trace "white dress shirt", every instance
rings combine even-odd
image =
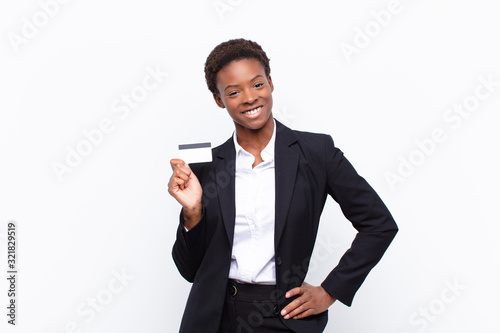
[[[236,130],[233,135],[236,152],[235,183],[235,226],[229,278],[245,283],[260,284],[276,284],[274,236],[275,226],[275,167],[274,158],[276,127],[274,119],[274,129],[271,139],[261,153],[262,162],[253,168],[252,167],[255,160],[254,156],[242,148],[237,141]]]

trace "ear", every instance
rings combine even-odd
[[[213,97],[217,105],[221,108],[225,108],[225,106],[219,94],[213,94]]]
[[[267,80],[268,80],[271,90],[272,93],[274,90],[274,86],[272,82],[271,76],[268,76]]]

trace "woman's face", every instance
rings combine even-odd
[[[261,63],[255,59],[243,59],[233,61],[217,73],[217,87],[220,94],[214,94],[214,98],[218,106],[226,109],[233,120],[237,129],[261,130],[268,122],[272,122],[272,93],[274,88],[270,77],[266,77],[265,70]]]

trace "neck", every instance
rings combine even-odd
[[[268,120],[262,128],[255,130],[245,128],[236,124],[236,134],[238,143],[241,147],[247,151],[252,152],[261,152],[266,146],[269,142],[272,136],[274,129],[274,123],[273,118],[271,115]]]

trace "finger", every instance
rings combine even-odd
[[[301,319],[309,316],[317,314],[316,313],[316,311],[312,309],[308,309],[297,315],[295,315],[291,318],[296,319]]]
[[[174,175],[181,177],[181,175],[184,175],[189,179],[193,173],[190,167],[186,164],[187,165],[180,165],[176,166],[174,171]]]
[[[290,317],[289,314],[302,305],[305,301],[306,300],[302,297],[299,297],[297,298],[289,303],[289,304],[282,309],[281,314],[281,315],[285,317],[285,319],[289,319],[286,317]]]
[[[170,182],[169,183],[169,188],[176,189],[174,188],[179,188],[180,190],[184,190],[188,185],[189,180],[189,176],[183,173],[180,173],[179,176],[178,176],[174,174],[171,178]]]
[[[168,186],[169,191],[173,189],[177,184],[176,184],[174,175],[173,174],[171,178],[170,178],[167,186]]]
[[[293,317],[297,315],[306,310],[306,307],[303,299],[299,297],[290,303],[282,310],[282,314],[284,317],[284,319],[288,319]]]
[[[301,287],[297,287],[287,291],[287,293],[285,295],[286,298],[288,298],[292,297],[296,295],[300,295],[303,294],[303,289]]]
[[[177,168],[176,169],[173,174],[174,179],[175,178],[179,178],[182,179],[187,182],[191,174],[191,171],[189,170]]]
[[[184,189],[188,182],[191,177],[192,173],[191,169],[187,166],[186,165],[182,166],[178,165],[173,168],[175,168],[172,177],[170,178],[176,182],[172,184],[178,184],[180,189]],[[179,183],[178,179],[182,179],[184,181],[183,183]]]
[[[171,179],[170,183],[169,181],[169,186],[168,188],[170,193],[176,193],[178,189],[183,190],[185,185],[185,181],[181,179],[175,177]]]

